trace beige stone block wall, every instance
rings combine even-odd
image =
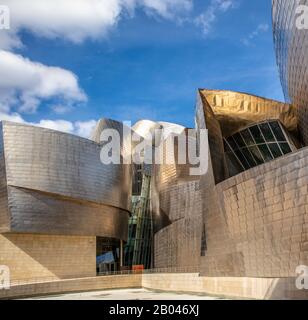
[[[221,277],[200,277],[197,273],[171,274],[166,274],[158,273],[156,274],[140,274],[126,275],[106,276],[50,281],[52,282],[32,283],[19,285],[13,284],[9,290],[0,290],[0,299],[3,299],[63,293],[126,288],[145,288],[153,290],[181,292],[237,298],[260,299],[308,299],[308,290],[297,290],[295,286],[295,278],[261,278]]]
[[[295,285],[295,278],[255,278],[233,277],[201,277],[196,273],[185,273],[183,274],[144,274],[142,278],[142,287],[154,290],[185,292],[197,293],[234,298],[263,299],[308,299],[308,290],[298,290]]]
[[[90,277],[96,275],[96,237],[66,236],[58,236],[26,234],[0,234],[0,265],[6,265],[10,268],[11,278],[12,281],[16,280],[47,279],[60,279],[82,277]]]
[[[60,293],[79,292],[88,291],[105,290],[127,288],[141,288],[141,274],[137,274],[133,275],[127,275],[107,276],[93,277],[78,279],[74,279],[60,280],[51,282],[27,284],[21,285],[14,285],[8,290],[0,290],[0,299],[18,298],[19,297],[36,296]]]

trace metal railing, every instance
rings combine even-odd
[[[97,276],[121,275],[141,274],[145,274],[166,273],[199,273],[199,267],[193,266],[191,267],[176,267],[158,268],[139,270],[125,270],[121,271],[103,272],[98,273]]]

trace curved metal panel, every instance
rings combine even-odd
[[[272,13],[273,17],[274,41],[276,50],[277,63],[279,68],[281,81],[286,100],[292,102],[298,111],[300,134],[305,144],[308,145],[308,90],[307,92],[308,76],[307,70],[308,64],[308,56],[307,52],[308,46],[308,42],[307,29],[298,28],[297,20],[301,16],[295,12],[299,5],[304,5],[308,6],[308,0],[295,0],[291,1],[279,0],[272,0],[273,8]]]
[[[204,89],[200,91],[201,96],[208,102],[216,118],[220,123],[223,135],[224,136],[229,136],[243,128],[251,124],[265,120],[276,119],[280,120],[287,130],[296,135],[298,122],[296,110],[292,105],[248,94],[230,91],[218,90],[210,90]]]
[[[5,163],[7,184],[10,190],[8,198],[12,224],[11,231],[26,232],[50,233],[57,234],[97,235],[101,236],[112,235],[116,238],[126,239],[128,218],[129,203],[131,192],[131,166],[113,165],[103,165],[100,159],[100,145],[92,141],[72,135],[37,127],[7,122],[3,122],[3,128]],[[43,203],[52,204],[48,209]]]
[[[201,259],[200,275],[204,276],[225,277],[296,277],[296,266],[308,264],[308,258],[305,246],[307,239],[308,230],[305,222],[308,218],[307,199],[308,148],[304,148],[298,151],[251,169],[220,183],[212,188],[211,193],[204,193],[206,198],[203,209],[203,214],[206,226],[206,235],[207,247]]]
[[[161,125],[155,122],[148,120],[141,120],[134,124],[134,125],[132,128],[138,135],[145,139],[146,139],[148,134],[151,133],[153,136],[156,129],[161,129],[162,127]]]
[[[8,193],[7,189],[6,172],[4,156],[3,134],[3,127],[1,122],[0,125],[0,233],[9,231],[10,227],[10,218],[8,210]]]

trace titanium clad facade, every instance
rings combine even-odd
[[[237,132],[235,134],[224,139],[225,155],[228,162],[228,167],[232,167],[235,174],[240,171],[244,171],[257,166],[266,162],[280,157],[285,154],[288,154],[297,149],[292,143],[283,127],[278,120],[272,120],[255,124]],[[231,174],[231,170],[229,170],[230,175],[235,175]]]
[[[209,129],[209,171],[200,178],[200,191],[202,195],[202,210],[204,230],[202,231],[200,273],[202,276],[225,277],[292,277],[296,275],[296,267],[302,264],[306,266],[308,262],[307,239],[308,232],[307,189],[308,166],[307,157],[307,148],[285,155],[240,173],[230,178],[230,172],[229,168],[224,172],[228,174],[221,180],[221,172],[212,164],[223,161],[225,155],[220,142],[224,137],[224,125],[229,123],[216,116],[217,112],[212,104],[215,99],[208,101],[206,96],[200,91],[201,96],[198,100],[196,112],[196,120],[199,129]],[[223,92],[225,109],[229,108],[227,101],[233,105],[233,99],[226,99],[227,92]],[[276,114],[270,118],[282,121],[281,114],[276,110]],[[280,110],[284,118],[289,106],[285,105]],[[242,94],[230,93],[233,98]],[[243,118],[241,109],[239,109],[239,118]],[[256,105],[255,110],[263,109]],[[238,117],[233,112],[233,118]],[[288,127],[286,120],[284,125]],[[220,109],[218,116],[222,113]],[[238,131],[243,127],[239,126]]]
[[[155,224],[154,249],[154,262],[156,268],[162,268],[171,267],[182,268],[187,267],[197,269],[200,261],[201,227],[201,196],[199,192],[199,176],[193,176],[189,175],[190,164],[181,165],[175,161],[175,164],[166,164],[166,157],[172,157],[172,149],[166,149],[166,141],[164,141],[160,147],[168,151],[170,154],[164,154],[164,164],[156,165],[153,168],[153,176],[151,200]],[[174,157],[178,154],[179,140],[175,138],[174,143]],[[189,137],[185,130],[184,135],[187,139],[196,139],[193,137]],[[174,138],[173,133],[170,137]]]
[[[207,113],[211,112],[215,115],[215,119],[219,122],[222,133],[224,137],[227,137],[250,125],[254,124],[258,122],[273,120],[278,120],[281,122],[288,132],[295,136],[298,134],[297,129],[298,121],[296,108],[293,105],[244,93],[236,92],[225,90],[215,90],[201,89],[199,92],[204,105],[208,104],[211,110]]]
[[[7,210],[0,211],[1,230],[18,233],[33,233],[63,235],[98,236],[127,240],[128,218],[129,214],[128,210],[131,191],[130,167],[118,165],[103,165],[100,159],[100,145],[92,141],[75,136],[47,129],[7,122],[2,122],[1,177],[1,186],[6,181],[7,197],[5,187],[1,193],[1,206],[5,207],[8,202]]]
[[[154,228],[154,268],[178,267],[176,268],[191,267],[198,268],[200,259],[201,201],[199,191],[199,177],[189,175],[189,171],[190,165],[186,165],[177,164],[176,157],[178,150],[179,141],[176,137],[181,134],[184,139],[186,148],[188,139],[196,139],[193,137],[189,137],[186,129],[182,126],[176,124],[164,122],[155,122],[147,120],[142,120],[133,125],[133,130],[145,139],[154,138],[157,140],[149,142],[157,147],[153,150],[153,154],[159,154],[163,155],[161,164],[156,163],[152,165],[151,194],[151,213],[153,218]],[[173,164],[167,164],[165,160],[175,157]],[[166,148],[173,139],[174,145],[172,149]],[[163,128],[163,134],[156,131]],[[162,150],[168,151],[167,155]],[[152,134],[152,137],[147,134]]]
[[[8,193],[6,179],[6,174],[4,156],[3,134],[3,125],[4,124],[0,123],[0,233],[4,232],[8,232],[10,229],[10,218],[8,208]]]
[[[307,20],[307,16],[303,17],[303,11],[297,11],[300,5],[304,5],[308,6],[308,0],[294,0],[290,1],[282,0],[272,0],[273,10],[273,18],[274,40],[276,51],[277,62],[279,69],[281,81],[286,100],[294,104],[298,112],[299,120],[299,125],[301,138],[306,146],[308,143],[308,75],[307,69],[308,63],[308,33],[306,28],[298,28],[298,24],[302,24],[304,18]]]

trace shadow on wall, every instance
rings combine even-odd
[[[0,258],[0,265],[6,265],[10,268],[11,280],[24,280],[29,281],[31,280],[48,278],[55,279],[65,279],[83,277],[90,277],[96,275],[96,237],[65,236],[47,235],[21,234],[2,234],[0,237],[0,245],[1,249]]]
[[[273,280],[271,285],[268,289],[264,297],[264,299],[269,300],[290,299],[307,300],[308,298],[308,290],[301,290],[297,289],[295,284],[296,282],[296,278],[279,278]]]

